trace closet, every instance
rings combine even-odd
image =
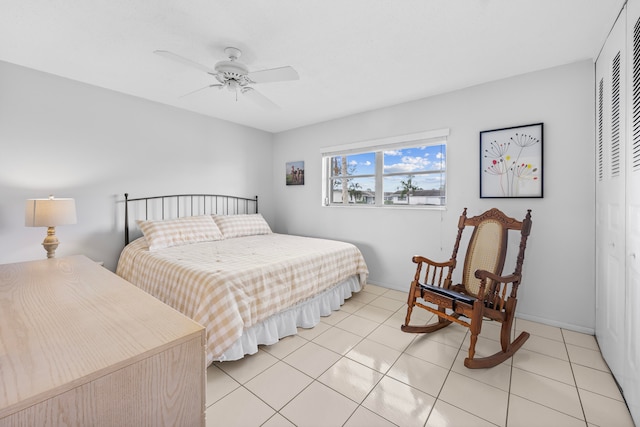
[[[629,0],[619,16],[596,62],[595,81],[596,111],[596,335],[603,355],[621,389],[636,424],[640,424],[640,0]]]

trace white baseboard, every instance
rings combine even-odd
[[[516,318],[518,318],[552,326],[573,331],[591,335],[595,335],[595,331],[594,328],[588,328],[583,326],[566,323],[543,318],[536,316],[525,314],[516,313]]]
[[[595,329],[563,322],[548,319],[532,315],[527,314],[523,314],[516,312],[516,318],[518,318],[535,322],[547,325],[561,328],[590,335],[595,335]],[[409,286],[404,289],[399,289],[395,286],[391,286],[387,284],[376,283],[372,281],[368,281],[369,284],[389,289],[400,291],[404,291],[408,292]]]

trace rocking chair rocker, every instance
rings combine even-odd
[[[469,328],[471,333],[468,357],[463,361],[466,368],[486,368],[496,366],[511,357],[525,342],[529,337],[529,332],[523,332],[512,342],[510,338],[517,300],[517,291],[520,284],[526,244],[532,224],[530,210],[521,222],[507,216],[499,210],[494,208],[468,219],[466,207],[459,219],[457,236],[451,258],[446,262],[436,262],[421,256],[413,256],[412,261],[418,265],[408,298],[408,306],[405,324],[401,326],[401,331],[413,333],[428,333],[436,331],[455,322]],[[488,357],[474,358],[476,343],[481,330],[484,317],[501,323],[500,341],[502,350]],[[520,231],[520,242],[515,269],[512,275],[501,276],[507,252],[507,242],[509,230]],[[466,227],[473,227],[464,262],[461,284],[452,285],[452,274],[456,266],[456,258],[463,232]],[[410,325],[410,318],[414,307],[419,307],[437,315],[437,322],[421,326]],[[421,281],[422,266],[426,267]],[[419,302],[418,298],[422,299],[426,303]]]

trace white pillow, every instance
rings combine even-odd
[[[146,221],[138,220],[137,223],[144,236],[151,251],[169,247],[207,241],[221,240],[225,238],[216,224],[210,215],[203,215],[201,216],[185,217],[167,220],[150,220]]]
[[[213,215],[213,219],[218,226],[225,239],[230,238],[254,235],[271,234],[272,232],[268,224],[261,214],[226,215]]]

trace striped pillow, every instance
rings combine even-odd
[[[150,220],[146,221],[138,220],[137,223],[147,242],[150,251],[181,245],[207,241],[221,240],[225,238],[216,224],[210,215],[203,215],[201,216],[185,217],[167,220]]]
[[[225,238],[230,238],[254,235],[271,234],[272,232],[268,224],[261,214],[226,215],[213,215],[213,219],[218,226]]]

